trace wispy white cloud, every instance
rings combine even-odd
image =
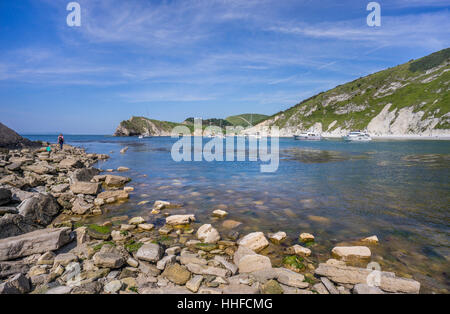
[[[382,26],[379,28],[371,28],[366,25],[360,19],[356,20],[325,22],[314,25],[303,24],[297,25],[282,23],[277,26],[272,26],[267,29],[270,31],[291,35],[347,41],[370,42],[374,42],[384,46],[388,45],[392,46],[413,47],[421,46],[443,48],[449,44],[450,26],[450,21],[447,13],[438,12],[432,13],[398,16],[382,16]]]

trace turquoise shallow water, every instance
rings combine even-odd
[[[319,142],[306,142],[280,138],[280,166],[276,173],[260,173],[259,162],[173,162],[170,151],[175,139],[167,138],[116,138],[108,136],[74,136],[66,135],[66,143],[84,147],[91,152],[111,154],[111,159],[97,166],[103,169],[125,166],[131,169],[126,175],[134,178],[130,185],[136,188],[127,204],[111,205],[105,218],[117,215],[144,215],[157,224],[163,224],[163,218],[147,216],[154,201],[159,199],[184,204],[176,213],[195,213],[199,223],[212,222],[220,229],[220,224],[209,215],[217,206],[226,207],[230,218],[243,222],[240,232],[263,231],[268,232],[285,231],[289,238],[285,245],[296,243],[298,236],[302,231],[315,234],[317,246],[313,247],[314,257],[321,262],[329,258],[331,248],[337,244],[350,243],[361,238],[376,234],[380,240],[380,245],[371,248],[373,252],[373,259],[380,263],[383,269],[393,271],[401,275],[411,275],[422,283],[424,292],[448,292],[450,288],[449,272],[450,265],[450,141],[375,141],[368,143],[346,143],[339,140],[327,140]],[[35,140],[56,141],[56,136],[34,135],[26,137]],[[120,154],[119,150],[126,146],[130,147],[126,154]],[[150,201],[147,205],[136,205],[143,200]]]

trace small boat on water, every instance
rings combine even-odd
[[[142,139],[145,137],[143,135],[138,135],[140,136],[137,138]]]
[[[373,140],[367,132],[357,131],[353,131],[348,134],[349,135],[343,136],[343,140],[346,141],[354,141],[367,142]]]
[[[312,132],[304,132],[298,135],[294,135],[294,139],[297,140],[303,140],[318,141],[322,140],[322,136],[319,134]]]

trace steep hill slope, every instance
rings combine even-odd
[[[194,118],[187,118],[184,122],[180,123],[156,120],[143,117],[132,117],[131,119],[122,121],[115,131],[114,136],[137,136],[141,135],[148,136],[170,136],[173,127],[182,125],[188,127],[193,133],[194,125]],[[239,126],[248,127],[251,125],[246,121],[253,121],[254,125],[268,116],[257,114],[244,114],[225,118],[227,119],[215,118],[206,119],[202,121],[202,125],[203,129],[209,126],[215,126],[222,127],[224,133],[227,126]]]
[[[261,132],[267,126],[278,126],[281,130],[281,135],[290,136],[302,131],[312,131],[321,132],[326,136],[340,136],[353,129],[367,129],[371,134],[380,136],[395,135],[450,136],[450,47],[431,55],[358,79],[307,99],[285,111],[276,114],[268,118],[253,128],[249,129],[247,133]]]
[[[114,136],[135,136],[139,135],[150,136],[171,136],[171,130],[176,126],[182,124],[170,122],[155,120],[143,117],[132,117],[131,119],[122,121],[115,131]]]
[[[34,142],[33,142],[25,138],[24,138],[11,129],[4,125],[5,124],[0,123],[0,148],[10,148],[12,149],[25,147],[32,146],[38,146],[41,144]]]

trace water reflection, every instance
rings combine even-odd
[[[292,148],[281,151],[281,157],[287,160],[292,160],[299,161],[305,163],[323,163],[353,160],[366,159],[369,157],[365,155],[351,155],[353,154],[337,151],[332,151],[313,149],[309,149]]]
[[[243,233],[255,231],[274,232],[282,230],[288,234],[288,239],[280,248],[297,243],[299,233],[306,232],[314,234],[317,240],[311,257],[316,263],[325,261],[329,258],[332,247],[340,243],[359,244],[358,239],[376,234],[380,240],[380,245],[370,247],[373,253],[373,260],[380,263],[383,270],[394,271],[401,276],[411,275],[422,283],[424,292],[436,291],[443,292],[450,290],[450,281],[448,277],[450,254],[450,143],[429,141],[391,141],[356,144],[333,141],[310,143],[280,138],[281,161],[277,173],[260,174],[258,162],[173,162],[169,153],[174,140],[167,138],[153,138],[141,140],[135,146],[131,143],[138,140],[90,137],[81,144],[90,151],[101,153],[115,152],[110,160],[101,163],[97,166],[104,169],[126,166],[132,170],[125,174],[134,180],[129,184],[135,188],[129,201],[121,205],[107,206],[107,215],[92,219],[103,220],[122,215],[132,216],[141,215],[157,226],[164,224],[164,213],[176,214],[193,213],[197,216],[197,227],[204,223],[212,223],[224,236],[231,231],[222,226],[221,221],[210,216],[214,209],[222,208],[229,212],[228,218],[243,223],[234,230]],[[165,210],[158,215],[150,215],[152,205],[155,200],[165,200],[181,204],[180,208]],[[119,154],[119,149],[125,146],[130,147],[126,154]],[[138,205],[142,200],[148,203]]]

